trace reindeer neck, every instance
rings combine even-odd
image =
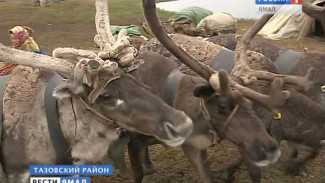
[[[195,77],[187,75],[182,75],[177,92],[176,93],[174,102],[174,106],[176,109],[184,111],[190,117],[194,120],[200,116],[201,110],[199,109],[200,105],[199,102],[199,98],[195,97],[193,93],[195,88],[199,83],[203,83],[205,80],[201,77]]]
[[[291,90],[291,95],[288,99],[286,103],[282,108],[287,109],[288,109],[292,112],[295,111],[295,115],[304,117],[306,119],[312,123],[319,124],[323,124],[325,120],[325,111],[324,107],[320,105],[320,104],[312,100],[306,96],[301,93],[300,93],[295,90]],[[292,109],[296,109],[297,110],[292,110]]]

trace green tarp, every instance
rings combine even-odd
[[[180,21],[187,20],[188,20],[196,25],[198,25],[201,20],[206,17],[212,14],[212,12],[203,8],[198,7],[194,6],[193,7],[189,7],[182,10],[176,13],[177,14],[173,16],[168,20],[174,22]]]
[[[138,26],[134,25],[124,26],[117,26],[111,25],[110,28],[112,32],[113,36],[117,35],[121,29],[126,29],[128,33],[129,36],[141,36],[141,33]]]

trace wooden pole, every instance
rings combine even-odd
[[[302,38],[305,38],[310,31],[310,26],[312,22],[312,20],[313,18],[307,15],[306,14],[306,19],[304,21],[304,25],[303,23],[302,29],[298,37],[299,42]]]

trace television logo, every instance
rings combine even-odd
[[[302,12],[302,0],[255,0],[256,10],[258,14],[301,14]]]

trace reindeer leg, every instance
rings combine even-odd
[[[148,145],[145,149],[143,161],[143,167],[145,175],[151,175],[157,172],[157,170],[154,166],[150,158]]]
[[[297,158],[298,156],[298,150],[294,148],[290,155],[290,158]]]
[[[240,158],[238,159],[234,162],[229,165],[226,169],[227,175],[227,182],[229,183],[234,181],[235,180],[235,176],[234,175],[239,168],[243,161],[243,158]]]
[[[207,163],[208,163],[208,158],[209,158],[207,150],[201,150],[201,155],[203,159],[204,162]]]
[[[251,163],[247,161],[245,161],[247,166],[247,169],[249,173],[249,175],[252,181],[252,183],[261,183],[261,168],[256,166]]]
[[[7,177],[7,179],[8,183],[25,183],[29,181],[29,177],[30,177],[29,171],[24,171],[26,172],[21,172],[13,174],[9,174]]]
[[[302,164],[304,168],[303,168],[305,171],[307,170],[306,165],[307,162],[312,160],[316,158],[320,153],[320,150],[318,149],[313,149],[315,150],[311,150],[313,151],[309,153],[308,154],[303,160],[303,164]],[[307,172],[304,173],[307,175],[308,175]]]
[[[237,160],[233,162],[225,168],[218,170],[212,173],[214,174],[214,175],[220,179],[224,179],[226,183],[231,183],[235,180],[235,176],[234,175],[236,172],[240,167],[243,161],[243,158],[241,158],[237,159]],[[221,174],[226,174],[226,178],[221,176],[223,175]]]
[[[306,166],[307,161],[315,159],[319,154],[320,153],[319,149],[315,149],[307,155],[302,159],[296,158],[290,158],[286,163],[286,170],[290,173],[288,174],[303,176],[301,177],[306,177],[308,176]]]
[[[291,152],[290,157],[289,159],[284,161],[285,165],[285,168],[288,173],[292,175],[299,175],[304,177],[308,176],[307,175],[304,164],[303,160],[299,159],[298,157],[299,153],[297,149],[293,147],[293,151]]]
[[[119,138],[110,145],[108,152],[109,161],[112,161],[119,171],[119,173],[118,175],[124,179],[128,178],[128,171],[125,162],[125,155],[124,157],[126,146],[130,140],[130,137],[126,135],[123,132]]]
[[[4,163],[3,158],[5,158],[0,155],[0,183],[6,183],[7,181],[6,180],[6,176],[7,174],[5,172]]]
[[[181,146],[184,153],[191,163],[195,168],[198,172],[200,176],[203,183],[213,183],[211,172],[208,166],[205,165],[203,160],[202,155],[200,150],[190,145],[186,144],[185,144]]]
[[[143,179],[144,173],[142,164],[143,160],[143,156],[146,146],[143,145],[139,140],[135,138],[131,138],[129,143],[128,144],[128,152],[132,170],[133,178],[135,183],[141,183]]]
[[[307,155],[305,159],[308,160],[312,160],[316,158],[320,153],[320,150],[318,149],[314,149],[311,153]]]

